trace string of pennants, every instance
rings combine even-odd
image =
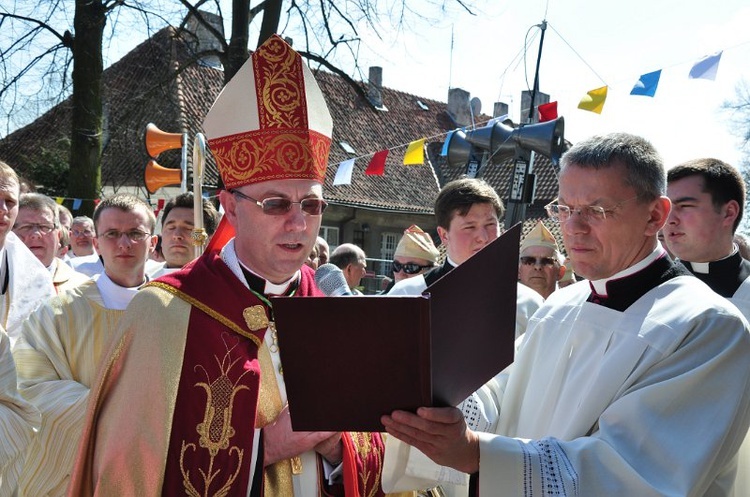
[[[698,79],[715,80],[723,50],[703,57],[693,64],[688,74],[688,79]],[[604,86],[588,91],[578,104],[579,109],[601,114],[607,97],[609,86]],[[654,97],[658,86],[662,69],[641,75],[629,94]],[[404,166],[415,165],[422,165],[424,161],[424,147],[426,139],[422,138],[408,144],[403,161]],[[385,162],[390,151],[405,146],[401,145],[374,153],[365,171],[365,175],[373,175],[382,176],[385,171]],[[354,164],[356,160],[370,154],[340,162],[332,186],[350,185]],[[557,119],[557,100],[544,104],[538,104],[539,122],[543,122]]]
[[[704,79],[714,81],[716,77],[723,50],[716,53],[709,55],[703,57],[693,64],[688,74],[688,79]],[[650,97],[654,97],[661,77],[662,69],[641,75],[631,90],[630,95],[637,95]],[[601,114],[606,100],[609,87],[606,85],[589,91],[580,101],[578,105],[579,109]]]

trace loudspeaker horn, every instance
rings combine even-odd
[[[154,123],[150,123],[146,126],[145,139],[145,145],[148,155],[152,158],[157,158],[159,154],[167,150],[180,148],[184,146],[187,135],[182,133],[171,133],[162,131]]]
[[[445,147],[446,147],[446,158],[447,162],[450,167],[465,167],[473,155],[473,146],[467,141],[465,132],[461,130],[456,130],[449,133]]]
[[[550,158],[553,164],[557,165],[561,156],[565,150],[564,131],[564,118],[560,117],[554,120],[541,123],[524,125],[517,128],[513,128],[501,122],[497,122],[493,125],[471,131],[465,134],[466,141],[480,148],[490,151],[493,162],[498,163],[514,155],[517,146],[523,149],[534,151]]]
[[[152,159],[148,162],[144,171],[144,183],[149,193],[153,194],[160,188],[170,185],[177,185],[181,184],[182,178],[181,170],[177,169],[165,168]]]

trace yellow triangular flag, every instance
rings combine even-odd
[[[583,97],[577,108],[601,114],[607,96],[608,86],[604,86],[587,92],[587,96]]]
[[[406,151],[404,158],[403,165],[423,165],[424,161],[424,150],[425,138],[418,140],[410,143]]]
[[[56,197],[56,203],[62,205],[64,201],[64,197]]]

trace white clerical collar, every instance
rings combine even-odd
[[[132,299],[142,285],[134,287],[123,287],[113,282],[107,275],[105,270],[92,277],[96,283],[102,298],[105,308],[116,310],[125,310]]]
[[[451,256],[446,255],[446,259],[447,263],[454,267],[454,268],[459,266],[460,265],[456,263],[449,257]]]
[[[284,295],[290,284],[298,279],[300,275],[300,271],[299,270],[289,279],[279,284],[276,284],[269,281],[264,277],[248,267],[240,261],[240,265],[247,271],[265,281],[265,286],[264,295]]]
[[[739,250],[738,244],[733,243],[733,249],[731,253],[723,258],[708,262],[694,262],[688,261],[691,267],[695,273],[708,274],[710,273],[710,264],[713,262],[717,262],[731,257],[735,255]]]
[[[54,258],[53,259],[50,265],[46,267],[48,268],[47,269],[50,273],[50,274],[54,275],[56,267],[56,262]]]
[[[655,261],[667,253],[659,243],[652,252],[639,262],[623,270],[608,278],[590,281],[591,284],[597,294],[604,297],[607,297],[607,290],[606,286],[609,281],[626,277],[636,273],[648,266]]]
[[[4,246],[0,248],[0,293],[5,295],[6,289],[5,282],[7,270],[6,251]]]
[[[248,282],[242,272],[243,268],[264,281],[265,281],[265,295],[283,295],[286,290],[292,282],[299,278],[301,271],[299,270],[288,280],[277,285],[266,280],[266,278],[252,270],[239,261],[236,253],[235,244],[235,239],[233,238],[221,249],[220,256],[235,276],[248,288],[250,288]]]

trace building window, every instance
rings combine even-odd
[[[377,265],[381,266],[377,268],[377,274],[392,277],[391,270],[391,265],[397,245],[402,233],[397,233],[385,232],[381,234],[381,243],[380,258],[383,260]]]
[[[319,231],[319,235],[327,241],[329,245],[330,253],[339,245],[339,227],[321,226]]]

